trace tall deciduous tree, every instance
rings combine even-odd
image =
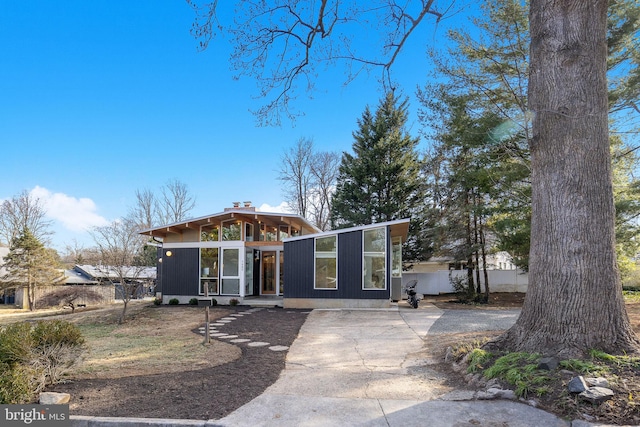
[[[29,229],[25,228],[22,233],[13,239],[9,252],[5,259],[6,274],[1,279],[1,283],[4,288],[15,288],[24,287],[27,291],[28,308],[32,311],[36,309],[36,290],[40,287],[55,284],[64,278],[50,252],[33,234]]]
[[[135,223],[141,229],[151,228],[150,227],[178,222],[188,218],[188,216],[196,204],[196,198],[190,192],[187,184],[177,179],[173,179],[161,186],[158,194],[149,189],[136,190],[135,195],[135,203],[129,209],[127,217],[127,221]]]
[[[312,181],[311,170],[313,159],[313,140],[302,138],[297,141],[295,146],[288,149],[283,155],[280,170],[279,179],[284,183],[284,191],[287,203],[298,214],[307,218],[307,212],[310,195],[312,188]]]
[[[189,192],[188,185],[177,179],[174,179],[167,182],[161,189],[160,197],[158,197],[156,204],[156,210],[160,218],[161,224],[167,224],[181,221],[186,219],[195,206],[196,202],[196,198]]]
[[[41,200],[33,196],[25,190],[19,194],[14,196],[10,199],[4,200],[0,206],[0,241],[9,244],[17,237],[22,234],[25,229],[29,229],[31,234],[37,239],[45,244],[53,233],[50,229],[51,221],[46,219],[46,212]]]
[[[580,355],[589,349],[595,348],[614,353],[639,351],[640,342],[633,332],[625,309],[616,261],[614,224],[615,218],[608,123],[607,62],[607,2],[531,0],[530,11],[531,47],[530,55],[529,106],[534,116],[531,146],[532,184],[532,209],[529,287],[521,315],[514,326],[499,339],[498,345],[520,351],[541,351],[562,356]]]
[[[330,216],[333,203],[333,199],[339,171],[340,157],[336,152],[323,151],[314,153],[313,161],[311,165],[311,174],[313,178],[312,195],[308,203],[309,209],[309,214],[314,224],[321,230],[330,230]]]
[[[90,232],[99,252],[100,260],[99,269],[116,289],[123,301],[123,308],[118,323],[123,323],[126,318],[127,307],[131,299],[136,296],[142,284],[140,279],[145,267],[136,262],[143,249],[144,241],[139,237],[137,224],[125,220],[113,222],[109,225],[95,228]]]
[[[308,219],[321,230],[329,229],[329,223],[332,199],[338,173],[339,158],[336,153],[325,151],[315,151],[313,141],[302,137],[294,146],[284,153],[281,164],[279,179],[284,183],[284,193],[289,206],[293,208],[294,212]]]

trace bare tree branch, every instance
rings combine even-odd
[[[434,6],[434,0],[376,0],[372,1],[350,0],[322,0],[318,1],[298,0],[259,0],[236,2],[234,12],[235,21],[223,27],[218,18],[219,9],[226,6],[216,1],[201,4],[196,0],[186,0],[196,14],[191,34],[198,39],[200,49],[205,50],[215,35],[226,31],[233,36],[234,51],[231,56],[231,64],[239,76],[248,76],[258,80],[260,91],[259,97],[266,103],[255,112],[261,124],[280,125],[282,116],[292,119],[303,113],[294,110],[291,104],[301,90],[311,93],[320,69],[337,62],[346,63],[348,71],[345,76],[345,82],[349,82],[363,71],[370,71],[376,68],[381,70],[380,79],[386,89],[393,89],[391,69],[408,40],[427,15],[435,15],[437,23],[443,16]],[[362,35],[386,34],[382,49],[376,53],[371,53],[369,43],[363,43]]]
[[[46,245],[50,242],[50,237],[53,233],[49,228],[53,222],[45,219],[46,215],[45,209],[39,198],[32,197],[25,189],[19,194],[10,199],[4,200],[0,206],[0,240],[9,246],[13,239],[20,235],[25,229],[29,229],[32,234],[41,242]]]

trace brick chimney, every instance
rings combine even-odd
[[[256,208],[253,206],[251,201],[244,201],[242,207],[240,206],[240,202],[233,202],[233,207],[229,208],[225,208],[224,211],[237,210],[245,210],[255,212]]]

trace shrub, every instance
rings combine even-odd
[[[196,298],[191,298],[189,302],[189,305],[198,305],[198,299]]]
[[[157,305],[158,306],[162,304],[162,298],[155,298],[154,301],[154,305]]]
[[[0,404],[26,404],[34,401],[36,394],[40,391],[38,386],[33,383],[35,379],[43,376],[34,369],[28,366],[20,365],[12,366],[8,364],[0,363]]]
[[[179,300],[177,298],[173,298],[169,300],[169,305],[177,305],[179,304]]]
[[[32,351],[33,357],[31,364],[41,370],[45,376],[44,380],[46,384],[53,384],[58,383],[61,379],[77,362],[84,350],[84,345],[85,341],[81,334],[80,330],[75,325],[68,322],[58,321],[39,321],[33,328],[31,333],[33,340],[34,347]]]
[[[60,321],[41,321],[35,324],[25,323],[12,324],[0,329],[0,404],[20,404],[32,402],[36,395],[48,385],[56,383],[81,360],[81,354],[85,350],[84,339],[76,326],[68,322]]]
[[[239,300],[235,298],[232,298],[229,302],[231,306],[237,306],[239,304]]]
[[[85,342],[78,327],[71,323],[65,321],[56,320],[52,321],[38,321],[31,331],[35,346],[39,348],[61,344],[73,347],[81,346]]]
[[[26,363],[30,358],[32,349],[34,345],[31,333],[31,324],[26,323],[15,323],[6,326],[0,330],[0,363],[5,363],[11,365],[18,363]]]

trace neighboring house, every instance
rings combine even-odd
[[[64,274],[65,278],[63,284],[66,285],[97,285],[101,283],[94,279],[89,275],[80,269],[76,268],[79,266],[75,266],[77,267],[73,269],[65,269]]]
[[[138,267],[134,266],[118,267],[98,265],[99,266],[89,265],[76,265],[72,271],[76,273],[77,277],[72,280],[68,279],[64,284],[68,284],[74,280],[86,280],[94,284],[109,285],[114,283],[116,287],[115,295],[117,299],[122,299],[122,288],[118,282],[120,277],[121,269],[125,280],[130,283],[136,282],[140,284],[137,295],[133,296],[135,299],[154,294],[157,275],[157,267]]]
[[[394,273],[401,274],[400,244],[406,237],[408,220],[322,233],[318,228],[301,216],[293,214],[259,212],[246,201],[242,207],[238,203],[220,213],[145,230],[139,233],[162,241],[159,255],[157,293],[165,303],[174,298],[184,305],[194,298],[214,298],[221,303],[227,303],[232,299],[240,300],[262,297],[281,297],[287,307],[315,307],[323,305],[382,306],[389,305],[392,283],[392,255],[395,250]],[[399,243],[392,247],[392,241]]]
[[[86,286],[109,285],[118,277],[113,267],[85,265],[77,265],[72,269],[59,270],[65,279],[51,286],[41,286],[36,292],[36,299],[53,290],[55,286]],[[156,267],[126,267],[125,279],[134,280],[141,284],[137,297],[142,297],[146,295],[152,295],[155,290],[156,272]],[[27,300],[25,288],[21,287],[17,289],[0,290],[0,304],[13,304],[22,308]],[[114,299],[114,288],[109,289],[94,289],[102,295],[104,303],[112,303]],[[0,276],[7,274],[4,266],[4,258],[9,254],[9,248],[0,247]],[[119,286],[116,282],[115,291],[116,298],[121,298],[121,292],[119,292]]]

